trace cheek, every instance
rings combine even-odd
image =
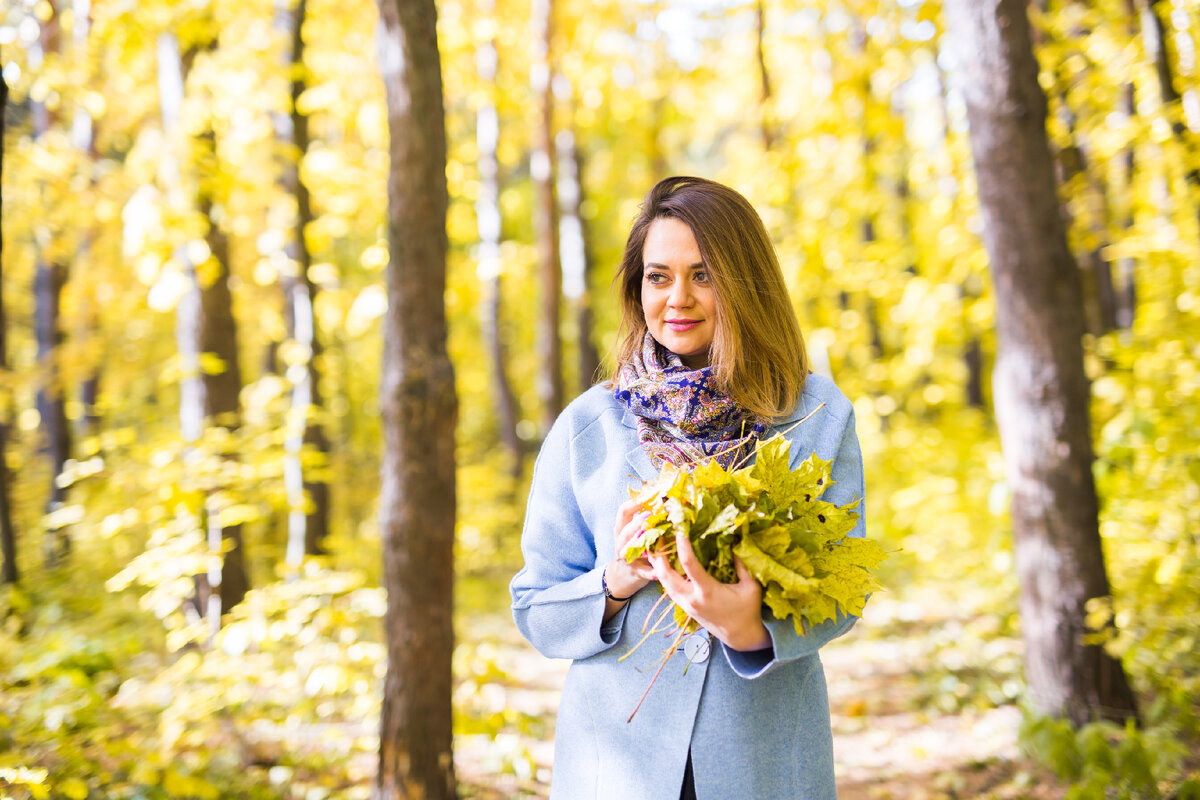
[[[649,320],[656,314],[658,308],[661,304],[660,300],[657,298],[656,293],[643,289],[641,296],[641,305],[644,316]]]

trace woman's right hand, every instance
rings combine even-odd
[[[605,579],[610,591],[617,597],[630,597],[654,579],[653,567],[644,556],[632,562],[626,562],[622,555],[627,545],[643,532],[648,512],[637,513],[638,503],[632,500],[621,505],[618,510],[614,531],[616,558],[605,567]]]

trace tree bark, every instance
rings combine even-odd
[[[198,264],[184,247],[177,248],[176,256],[190,287],[180,300],[176,312],[176,341],[187,375],[181,382],[180,411],[181,431],[186,442],[199,442],[206,427],[219,426],[234,430],[240,425],[239,397],[242,386],[236,323],[232,311],[232,298],[229,286],[229,243],[215,216],[216,204],[209,178],[204,173],[195,177],[194,205],[206,223],[205,241],[210,254]],[[240,525],[221,526],[218,509],[210,496],[203,515],[210,550],[224,553],[220,569],[197,577],[196,608],[209,619],[211,629],[219,629],[221,616],[243,599],[249,587]],[[164,128],[168,136],[178,135],[178,116],[190,68],[199,51],[216,47],[214,40],[181,56],[176,38],[166,33],[159,40],[159,76]],[[215,135],[210,126],[193,140],[198,163],[216,163]],[[182,180],[182,165],[169,164],[166,180]],[[210,364],[214,357],[220,364]]]
[[[598,378],[600,363],[599,354],[592,339],[592,315],[590,285],[592,261],[582,208],[584,194],[582,176],[582,159],[572,130],[564,129],[556,135],[556,146],[559,166],[558,191],[560,202],[560,240],[564,278],[563,293],[574,310],[578,340],[577,346],[578,392],[582,393],[591,387]]]
[[[34,286],[35,302],[35,332],[39,364],[42,368],[42,380],[36,394],[36,404],[40,417],[41,454],[50,461],[50,483],[46,511],[52,512],[66,501],[66,489],[58,484],[57,479],[70,455],[71,442],[65,407],[65,388],[58,359],[64,337],[60,319],[61,297],[68,275],[68,266],[39,252],[36,263]],[[57,7],[52,1],[49,5],[49,16],[42,24],[35,59],[35,67],[48,55],[57,54],[61,48],[61,18]],[[61,527],[46,530],[43,545],[45,562],[51,566],[61,563],[70,551],[69,533]],[[32,117],[34,139],[40,138],[58,123],[57,114],[39,102],[33,104]],[[56,223],[50,218],[45,223],[51,226],[51,237],[57,236]]]
[[[770,151],[774,145],[775,135],[769,115],[770,102],[772,95],[771,85],[765,55],[765,10],[763,0],[756,0],[755,7],[756,58],[760,81],[760,136],[764,151]]]
[[[530,167],[536,187],[535,235],[538,243],[541,300],[537,344],[538,355],[537,392],[542,408],[541,433],[544,437],[564,406],[560,328],[562,280],[558,236],[558,213],[555,188],[555,156],[553,126],[552,57],[553,20],[554,8],[553,0],[533,0],[532,8],[534,57],[531,72],[532,89],[539,99],[539,115]]]
[[[502,299],[502,268],[500,245],[502,237],[502,213],[500,205],[500,181],[498,155],[499,133],[499,117],[496,105],[490,92],[485,92],[484,100],[477,113],[476,135],[479,158],[480,189],[476,204],[476,215],[480,240],[477,274],[483,286],[479,310],[481,331],[489,361],[493,404],[496,414],[498,437],[509,453],[512,476],[519,477],[523,468],[523,445],[517,433],[518,407],[506,370],[507,360],[501,325]],[[486,87],[494,86],[498,69],[497,43],[494,38],[480,44],[476,54],[477,72],[481,84]],[[486,17],[494,17],[494,1],[481,4],[481,14]]]
[[[101,363],[93,360],[86,377],[80,384],[79,395],[82,406],[82,419],[76,423],[77,434],[84,438],[100,435],[101,420],[98,405],[101,380]],[[91,166],[101,159],[96,144],[96,121],[85,107],[80,106],[75,109],[75,116],[72,132],[73,143],[77,150],[87,153]],[[82,299],[76,336],[84,340],[94,340],[100,336],[99,312],[94,287],[89,283],[82,288],[86,294]],[[74,0],[74,47],[85,53],[93,22],[90,0]],[[89,229],[82,235],[77,251],[76,263],[87,263],[96,238],[94,229]],[[89,190],[94,190],[96,182],[94,175],[88,180]]]
[[[1081,220],[1077,220],[1066,197],[1059,201],[1065,229],[1069,231],[1074,224],[1085,224],[1095,244],[1079,257],[1085,267],[1082,276],[1086,329],[1097,336],[1117,328],[1116,299],[1111,263],[1103,254],[1109,244],[1109,214],[1107,188],[1090,165],[1090,148],[1085,131],[1080,130],[1076,110],[1070,106],[1069,77],[1061,60],[1049,70],[1054,76],[1054,96],[1056,101],[1057,117],[1067,132],[1067,141],[1064,146],[1052,149],[1058,167],[1061,185],[1068,187],[1075,181],[1083,184],[1074,196],[1085,210]],[[1076,24],[1066,34],[1066,42],[1082,41],[1092,32]],[[1036,47],[1045,41],[1045,34],[1035,27],[1030,31]],[[1037,0],[1037,6],[1043,15],[1050,13],[1048,0]],[[1077,3],[1090,11],[1090,3]]]
[[[328,482],[312,480],[303,467],[302,452],[306,450],[328,462],[330,444],[321,421],[323,403],[320,388],[318,361],[322,348],[317,329],[314,309],[318,290],[310,277],[311,257],[305,238],[305,229],[313,220],[310,193],[301,177],[299,167],[309,147],[308,117],[299,110],[298,98],[307,87],[302,30],[307,14],[307,0],[297,0],[293,10],[290,0],[281,0],[277,13],[277,24],[288,33],[290,46],[285,63],[292,76],[290,115],[277,115],[279,134],[289,152],[284,160],[282,181],[287,192],[295,199],[296,207],[292,236],[287,246],[288,270],[282,277],[287,335],[306,353],[306,364],[289,365],[287,375],[293,383],[291,431],[286,444],[285,479],[289,496],[287,564],[298,566],[306,555],[319,555],[325,552],[323,543],[329,532],[330,490]]]
[[[1046,99],[1040,87],[1024,3],[1019,0],[947,0],[948,40],[957,46],[983,222],[983,236],[995,285],[1000,350],[994,374],[994,395],[1012,507],[1026,671],[1035,710],[1082,724],[1096,717],[1119,718],[1137,714],[1134,697],[1120,663],[1097,645],[1084,645],[1086,602],[1110,595],[1098,526],[1088,405],[1089,389],[1083,366],[1082,338],[1084,330],[1079,272],[1068,248],[1057,199],[1053,162],[1045,131]]]
[[[1185,152],[1195,152],[1195,138],[1183,122],[1182,97],[1175,84],[1175,76],[1167,41],[1167,30],[1159,9],[1161,0],[1139,0],[1143,35],[1147,54],[1152,58],[1158,80],[1158,87],[1164,115],[1169,121],[1172,132]],[[1200,188],[1200,168],[1193,165],[1185,167],[1186,180],[1194,195]],[[1200,203],[1195,203],[1194,213],[1200,218]]]
[[[383,577],[388,599],[384,623],[388,658],[381,717],[379,766],[373,793],[377,800],[416,798],[450,800],[456,796],[452,751],[453,552],[455,513],[455,429],[457,409],[453,372],[447,351],[444,299],[448,245],[445,124],[434,0],[380,0],[379,64],[387,98],[390,142],[388,189],[388,309],[384,322],[384,351],[380,389],[384,434],[380,503],[380,527],[383,544]]]
[[[16,584],[19,580],[15,532],[12,522],[12,514],[9,472],[7,467],[8,423],[11,406],[9,394],[7,390],[0,392],[0,553],[3,557],[3,564],[0,570],[0,583]],[[3,299],[3,232],[0,228],[0,375],[6,375],[8,370],[7,357],[7,321]],[[8,86],[0,71],[0,186],[2,186],[5,127],[5,115],[8,97]],[[3,219],[3,198],[0,192],[0,219]]]

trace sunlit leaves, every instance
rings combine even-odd
[[[717,579],[727,583],[736,581],[735,554],[764,588],[764,601],[778,618],[792,617],[797,633],[803,636],[808,626],[836,618],[837,614],[861,614],[867,595],[880,587],[872,573],[886,554],[875,541],[848,537],[858,517],[852,506],[837,506],[819,498],[831,484],[830,463],[812,455],[793,470],[789,467],[790,443],[779,435],[760,445],[754,465],[727,471],[711,459],[689,470],[666,465],[657,478],[640,489],[634,497],[649,514],[644,533],[627,547],[624,557],[631,561],[648,552],[666,553],[678,569],[674,537],[687,536],[702,566]]]

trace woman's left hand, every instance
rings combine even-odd
[[[771,645],[771,638],[762,620],[762,588],[739,559],[735,557],[738,582],[731,584],[721,583],[707,573],[697,558],[687,536],[677,534],[676,539],[678,556],[684,575],[671,568],[665,555],[653,555],[649,557],[655,576],[671,599],[693,619],[726,645],[734,650],[747,651],[761,649]]]

